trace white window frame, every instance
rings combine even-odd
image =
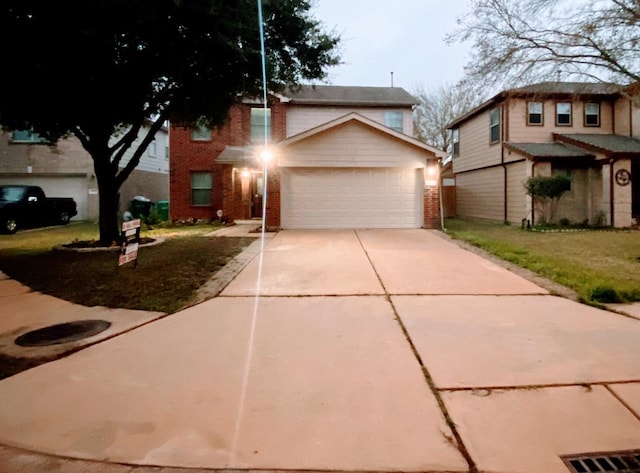
[[[384,111],[384,122],[385,126],[394,130],[400,133],[404,133],[404,113],[401,111]]]
[[[538,102],[532,101],[527,103],[527,125],[534,126],[544,126],[544,102]],[[539,116],[539,121],[533,121],[531,116]]]
[[[210,171],[191,171],[191,205],[197,207],[211,207],[212,175]],[[207,196],[206,202],[196,202],[195,192],[200,192],[201,194],[205,194],[200,191],[208,191]],[[197,176],[208,176],[208,184],[206,181],[203,185],[196,182],[194,186],[194,178]]]
[[[271,108],[257,107],[251,107],[251,143],[265,143],[265,113],[267,114],[266,127],[266,142],[270,144],[272,137],[271,138],[272,130],[272,117]]]
[[[493,109],[489,112],[490,130],[490,144],[499,143],[501,139],[500,134],[500,108],[498,107]]]
[[[193,128],[191,130],[191,141],[211,141],[211,129],[207,126],[203,124],[198,124]]]

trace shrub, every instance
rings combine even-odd
[[[617,290],[609,286],[597,286],[591,291],[591,295],[590,299],[595,302],[606,303],[619,303],[623,301],[622,297],[620,295]]]

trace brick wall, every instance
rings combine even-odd
[[[209,219],[216,218],[216,211],[221,208],[225,217],[230,221],[237,219],[247,218],[247,205],[243,205],[242,179],[239,170],[233,172],[233,165],[215,163],[216,159],[226,146],[244,147],[251,145],[251,108],[257,106],[249,104],[236,104],[230,109],[228,121],[221,129],[212,131],[212,139],[208,141],[192,141],[190,129],[172,126],[170,136],[170,216],[171,220],[192,218],[201,219]],[[191,172],[212,172],[211,206],[191,206]],[[286,105],[279,102],[269,103],[271,110],[272,141],[276,142],[285,138],[286,128]],[[277,220],[279,226],[279,206]]]
[[[440,228],[441,224],[440,217],[440,207],[439,190],[438,186],[425,186],[424,191],[424,223],[423,228],[432,229]]]
[[[281,223],[281,217],[280,213],[281,209],[280,176],[280,169],[274,162],[268,167],[267,186],[266,217],[265,222],[266,230],[271,231],[279,230]]]

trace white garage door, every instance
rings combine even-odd
[[[77,205],[78,215],[72,218],[74,220],[83,220],[87,218],[87,211],[88,207],[87,198],[87,179],[84,177],[55,177],[21,176],[19,177],[0,177],[0,184],[36,185],[42,187],[45,193],[49,197],[71,197],[75,200]]]
[[[283,168],[281,178],[281,228],[298,229],[311,228],[420,228],[423,223],[422,171],[417,169],[376,168]]]

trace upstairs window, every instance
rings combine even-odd
[[[255,143],[265,142],[265,136],[266,138],[266,143],[271,141],[271,108],[251,108],[251,141]]]
[[[191,139],[194,141],[211,141],[211,129],[207,125],[203,124],[199,124],[191,130]]]
[[[543,125],[543,102],[528,102],[528,114],[527,125]]]
[[[600,103],[585,103],[585,113],[584,122],[585,126],[590,127],[600,127]]]
[[[43,138],[37,133],[36,133],[31,130],[17,130],[12,132],[11,141],[15,143],[46,143],[47,141]]]
[[[561,126],[572,126],[572,104],[569,102],[557,102],[556,105],[556,125]]]
[[[155,140],[150,143],[149,142],[148,153],[149,156],[154,158],[157,157],[157,145]]]
[[[456,157],[460,155],[459,131],[459,129],[458,128],[452,130],[452,153],[453,157]]]
[[[211,206],[211,201],[212,179],[211,173],[207,172],[191,172],[191,204],[194,206]]]
[[[399,111],[386,111],[384,114],[384,118],[385,126],[394,130],[401,133],[403,132],[403,113]]]
[[[501,109],[497,108],[490,111],[490,143],[495,143],[500,141],[500,110]]]

